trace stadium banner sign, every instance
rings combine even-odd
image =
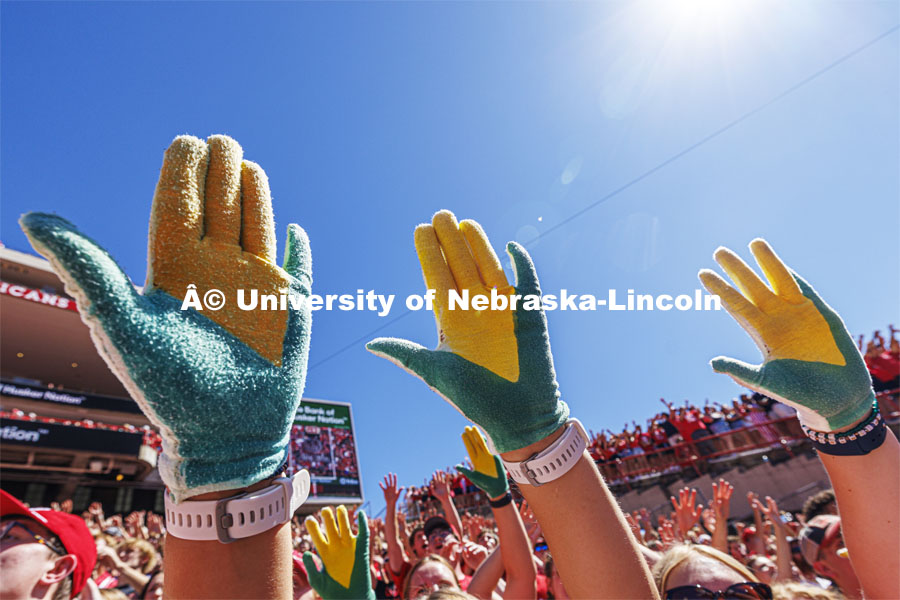
[[[144,435],[138,433],[94,429],[50,423],[36,422],[5,418],[0,418],[0,440],[3,444],[27,446],[35,448],[48,448],[138,456]]]
[[[129,398],[123,398],[90,394],[71,390],[64,391],[35,385],[4,380],[0,380],[0,394],[7,397],[48,402],[91,409],[142,414],[137,404]]]
[[[0,294],[11,296],[54,307],[78,312],[75,300],[70,298],[23,286],[0,280]]]
[[[363,499],[358,456],[350,404],[303,398],[299,407],[292,426],[289,459],[289,471],[293,473],[301,469],[308,469],[312,483],[309,502],[327,504],[338,502],[355,504],[362,503]]]

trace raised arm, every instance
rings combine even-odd
[[[840,317],[807,282],[787,267],[764,240],[756,239],[749,246],[772,287],[767,286],[735,253],[720,247],[714,257],[740,289],[740,293],[713,271],[702,270],[699,277],[708,290],[720,296],[723,306],[741,324],[758,345],[765,361],[759,366],[720,356],[712,360],[713,370],[730,375],[737,383],[794,407],[801,424],[817,450],[834,488],[842,523],[842,530],[851,560],[866,597],[877,598],[900,597],[900,472],[900,445],[878,414],[870,376],[860,353]]]
[[[439,500],[447,521],[455,530],[461,542],[465,534],[459,514],[452,497],[451,483],[448,474],[443,471],[436,471],[430,483],[430,488],[434,496]]]
[[[398,535],[396,505],[399,498],[405,488],[397,486],[397,474],[390,473],[384,477],[384,482],[379,484],[383,492],[386,504],[385,525],[385,532],[388,549],[388,557],[390,569],[396,574],[401,572],[404,564],[409,560],[405,555]]]
[[[440,211],[429,224],[417,226],[414,239],[428,289],[435,290],[433,306],[440,334],[440,344],[435,351],[405,340],[380,338],[367,344],[368,349],[416,375],[488,434],[492,448],[507,462],[517,463],[545,450],[554,455],[558,449],[551,446],[567,432],[574,449],[566,457],[566,469],[554,472],[554,478],[538,487],[524,483],[519,486],[538,518],[569,593],[583,597],[652,598],[658,595],[623,516],[585,448],[589,441],[576,424],[567,424],[569,408],[561,399],[552,360],[539,282],[530,257],[521,245],[511,242],[506,246],[516,273],[516,287],[510,286],[498,259],[480,225],[471,220],[458,223],[450,211]],[[498,310],[451,310],[450,294],[491,297],[492,291],[498,299]]]
[[[286,597],[290,595],[290,513],[308,494],[308,475],[269,485],[286,462],[290,428],[304,388],[311,321],[307,299],[311,288],[311,260],[307,236],[299,226],[290,224],[283,268],[277,266],[272,208],[267,177],[259,166],[243,160],[241,146],[226,136],[213,136],[207,141],[181,135],[166,151],[150,217],[148,277],[142,294],[104,249],[59,216],[36,213],[26,215],[19,221],[34,247],[47,258],[77,302],[100,354],[162,436],[163,450],[159,460],[160,475],[167,487],[168,538],[165,550],[166,598]],[[264,520],[247,527],[231,512],[212,526],[216,502],[260,485],[272,490],[228,503],[229,509],[274,507]],[[238,288],[250,288],[262,293],[290,295],[301,302],[282,311],[240,310],[237,305]],[[239,539],[231,545],[218,542],[226,538]]]

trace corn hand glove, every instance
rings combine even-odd
[[[461,465],[456,465],[456,470],[462,474],[487,495],[491,499],[497,499],[505,495],[510,490],[505,469],[500,458],[490,453],[483,438],[478,430],[473,427],[466,427],[462,437],[472,464],[471,470]]]
[[[375,595],[372,587],[369,569],[369,531],[365,513],[361,510],[357,513],[358,523],[358,536],[354,536],[351,531],[347,509],[342,505],[337,508],[337,518],[330,507],[323,509],[321,514],[325,531],[324,535],[318,523],[313,517],[308,517],[305,523],[324,568],[319,570],[311,553],[306,551],[303,558],[310,584],[323,600],[375,600]]]
[[[380,338],[367,343],[368,350],[393,362],[420,378],[464,415],[485,430],[496,452],[502,453],[522,448],[549,436],[566,422],[570,410],[560,398],[552,360],[545,316],[540,307],[540,285],[531,259],[523,247],[512,241],[506,246],[516,272],[516,288],[510,286],[498,259],[480,225],[470,219],[459,223],[450,211],[440,211],[433,216],[432,224],[419,225],[415,231],[415,244],[427,288],[436,292],[433,303],[440,345],[433,351],[410,341],[393,338]],[[452,308],[449,294],[490,296],[492,289],[508,301],[510,295],[530,296],[533,300],[513,302],[515,309],[483,310]]]
[[[710,362],[716,372],[728,374],[738,383],[795,408],[802,423],[813,430],[827,432],[845,428],[861,422],[872,408],[874,397],[870,375],[858,350],[840,317],[824,302],[810,285],[785,265],[764,240],[756,238],[749,247],[772,287],[768,287],[749,266],[730,250],[720,247],[715,253],[714,258],[737,285],[739,292],[713,271],[703,269],[699,274],[702,283],[710,292],[719,296],[724,307],[755,341],[765,359],[760,366],[725,357],[717,357]]]
[[[164,446],[159,462],[160,474],[176,502],[204,492],[242,488],[277,474],[286,456],[290,428],[304,387],[311,321],[308,303],[282,311],[238,310],[236,299],[237,288],[306,298],[311,292],[311,261],[307,235],[298,225],[290,225],[283,269],[276,266],[274,225],[267,178],[259,166],[242,160],[241,146],[226,136],[212,136],[207,143],[187,135],[175,139],[166,153],[154,199],[150,222],[148,275],[143,294],[139,294],[127,276],[106,251],[62,217],[30,212],[19,221],[34,248],[47,258],[76,301],[100,354],[150,420],[160,429]],[[190,284],[201,298],[214,288],[224,293],[225,303],[219,310],[182,309]]]

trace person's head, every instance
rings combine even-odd
[[[121,561],[130,567],[139,570],[145,574],[152,572],[159,564],[159,558],[155,549],[152,544],[145,540],[136,538],[129,538],[120,542],[116,547],[116,551]]]
[[[101,589],[99,591],[100,595],[103,600],[128,600],[129,597],[122,591],[118,589]]]
[[[752,557],[747,561],[747,565],[760,581],[767,584],[771,584],[774,578],[776,567],[775,562],[765,556],[757,555]]]
[[[427,555],[429,548],[428,540],[422,527],[416,527],[410,535],[409,539],[410,547],[412,548],[416,558],[422,558]]]
[[[831,488],[819,492],[806,500],[802,508],[802,513],[805,522],[808,522],[818,515],[838,515],[837,507],[834,492]]]
[[[799,535],[801,553],[807,563],[811,565],[817,575],[830,579],[838,585],[846,593],[855,593],[859,588],[858,581],[849,559],[846,554],[841,529],[841,517],[830,515],[819,515],[808,522]]]
[[[438,555],[430,554],[417,561],[410,570],[404,581],[402,599],[407,600],[413,600],[427,597],[432,593],[443,589],[454,590],[460,590],[459,582],[453,567],[447,560]]]
[[[544,562],[544,574],[548,580],[547,585],[548,591],[554,600],[568,600],[569,597],[567,593],[554,561],[551,554],[547,553]]]
[[[691,588],[701,587],[712,592],[724,592],[728,589],[732,595],[737,595],[739,585],[741,593],[746,594],[748,598],[756,597],[763,598],[771,597],[771,590],[764,584],[745,566],[730,556],[713,548],[705,546],[678,544],[667,551],[653,567],[654,580],[662,598],[692,598]]]
[[[0,573],[0,597],[41,597],[56,600],[64,600],[75,596],[80,593],[96,562],[96,549],[93,538],[81,518],[67,513],[45,509],[30,509],[5,491],[0,491]]]
[[[454,535],[451,527],[444,517],[440,516],[433,516],[426,521],[423,527],[423,530],[428,542],[429,551],[434,552],[439,552],[443,547],[450,537]]]
[[[746,547],[743,543],[741,537],[737,535],[729,535],[727,539],[728,545],[728,551],[730,555],[738,561],[742,561],[746,553]]]

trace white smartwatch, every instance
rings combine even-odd
[[[580,422],[576,419],[569,419],[564,434],[548,447],[521,462],[502,461],[512,479],[519,484],[528,484],[534,486],[539,486],[559,478],[571,469],[578,461],[587,447],[589,438]]]
[[[310,476],[306,470],[301,470],[291,477],[275,479],[269,487],[227,498],[216,500],[186,501],[176,505],[165,493],[166,529],[167,533],[184,540],[201,541],[216,541],[227,543],[259,534],[289,521],[295,512],[306,500],[310,491]]]

